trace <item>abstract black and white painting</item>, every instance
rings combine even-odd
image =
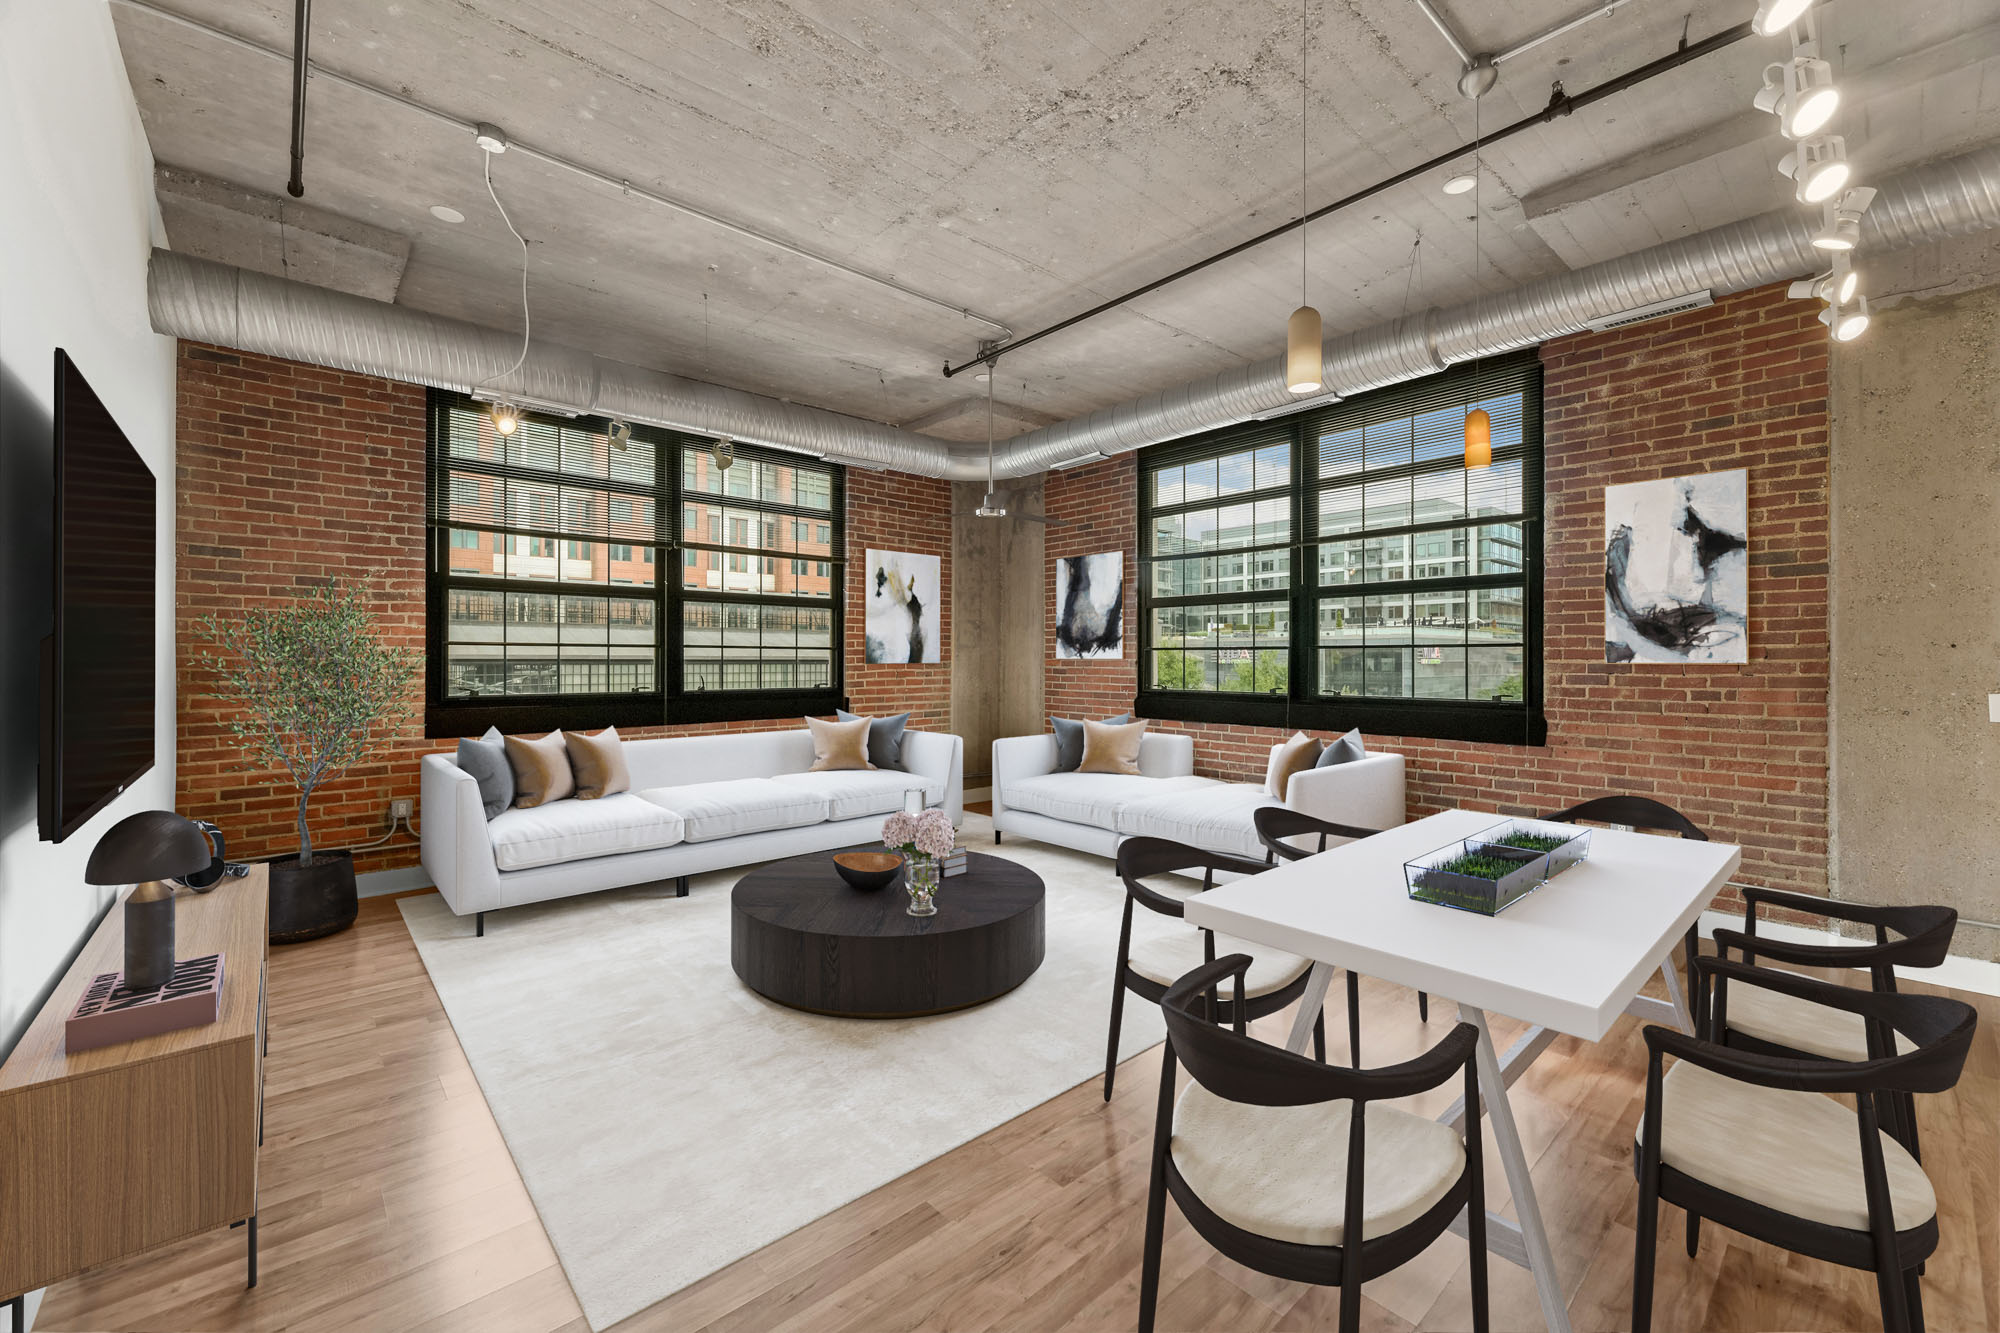
[[[1122,552],[1112,552],[1060,558],[1056,561],[1057,659],[1118,658],[1123,656],[1123,599]]]
[[[1605,558],[1606,628],[1606,662],[1743,663],[1748,661],[1748,562],[1747,471],[1738,470],[1606,487]]]
[[[941,562],[939,556],[868,549],[866,553],[865,660],[869,663],[936,663],[941,661]]]

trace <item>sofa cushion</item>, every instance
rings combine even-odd
[[[1359,728],[1354,728],[1326,745],[1320,753],[1314,766],[1322,768],[1363,759],[1367,754]]]
[[[459,768],[473,776],[478,786],[485,815],[490,820],[512,805],[515,793],[513,772],[506,754],[504,739],[496,727],[490,727],[482,737],[461,739],[455,756]]]
[[[506,872],[601,856],[665,848],[683,841],[682,816],[625,792],[590,800],[566,799],[501,812],[487,824],[497,868]]]
[[[1050,724],[1057,746],[1056,773],[1076,772],[1082,760],[1084,743],[1084,725],[1082,721],[1050,717]],[[1122,725],[1132,722],[1132,716],[1128,713],[1102,719],[1103,724]]]
[[[868,746],[868,759],[876,768],[901,771],[905,769],[901,754],[904,734],[911,713],[905,712],[894,716],[877,716],[870,719]],[[859,715],[843,710],[835,710],[838,721],[852,721]]]
[[[821,795],[828,801],[827,820],[836,821],[886,814],[902,809],[906,791],[922,788],[926,806],[942,802],[944,784],[899,771],[834,771],[784,774],[776,775],[774,781]]]
[[[765,778],[749,778],[687,785],[651,788],[637,794],[643,800],[679,815],[684,822],[683,840],[692,843],[820,823],[828,819],[828,796],[806,787]]]
[[[1006,785],[1001,796],[1007,808],[1115,831],[1119,810],[1129,802],[1179,791],[1223,786],[1214,779],[1191,777],[1156,778],[1139,775],[1056,773],[1034,777]]]
[[[1130,800],[1119,809],[1114,829],[1122,835],[1155,837],[1255,860],[1265,860],[1266,850],[1254,826],[1254,811],[1261,806],[1279,805],[1260,785],[1213,782],[1202,788],[1162,791]]]
[[[623,754],[622,743],[614,727],[593,735],[577,732],[563,732],[564,739],[575,782],[574,795],[579,799],[596,799],[630,790],[631,786],[628,769]]]

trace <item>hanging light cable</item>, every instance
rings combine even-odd
[[[1467,470],[1489,466],[1492,460],[1490,415],[1484,408],[1472,406],[1464,419],[1464,465]],[[1483,176],[1480,159],[1480,98],[1474,96],[1475,129],[1473,145],[1474,154],[1473,171],[1475,183],[1473,191],[1475,256],[1474,277],[1477,283],[1483,257],[1480,248],[1480,182]],[[1475,356],[1472,399],[1476,402],[1481,359]],[[1481,296],[1474,296],[1475,312]]]
[[[505,224],[520,246],[522,266],[523,338],[520,352],[514,363],[505,370],[487,378],[474,387],[475,391],[496,380],[511,376],[523,365],[530,346],[531,322],[529,300],[529,265],[528,244],[513,224],[493,185],[490,171],[493,157],[506,151],[507,141],[505,134],[496,127],[482,123],[475,141],[482,152],[484,183],[491,199]],[[491,404],[490,413],[495,430],[502,436],[512,436],[520,425],[520,408],[503,395]]]
[[[1320,313],[1307,302],[1308,260],[1305,219],[1309,212],[1307,204],[1307,0],[1301,1],[1301,306],[1292,313],[1287,323],[1287,388],[1294,394],[1318,393],[1323,387],[1323,326]]]

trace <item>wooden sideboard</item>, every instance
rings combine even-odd
[[[219,1016],[217,1022],[68,1055],[63,1023],[94,976],[123,969],[123,903],[110,909],[0,1071],[0,1301],[151,1246],[225,1225],[248,1223],[250,1285],[255,1285],[258,1148],[261,1136],[268,889],[267,868],[256,864],[245,878],[226,877],[208,894],[177,890],[176,957],[224,954]],[[50,884],[46,892],[85,892],[82,886]]]

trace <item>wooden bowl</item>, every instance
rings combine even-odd
[[[857,890],[872,891],[883,889],[896,881],[902,869],[903,859],[900,854],[889,852],[848,852],[836,854],[832,857],[837,873],[848,884]]]

